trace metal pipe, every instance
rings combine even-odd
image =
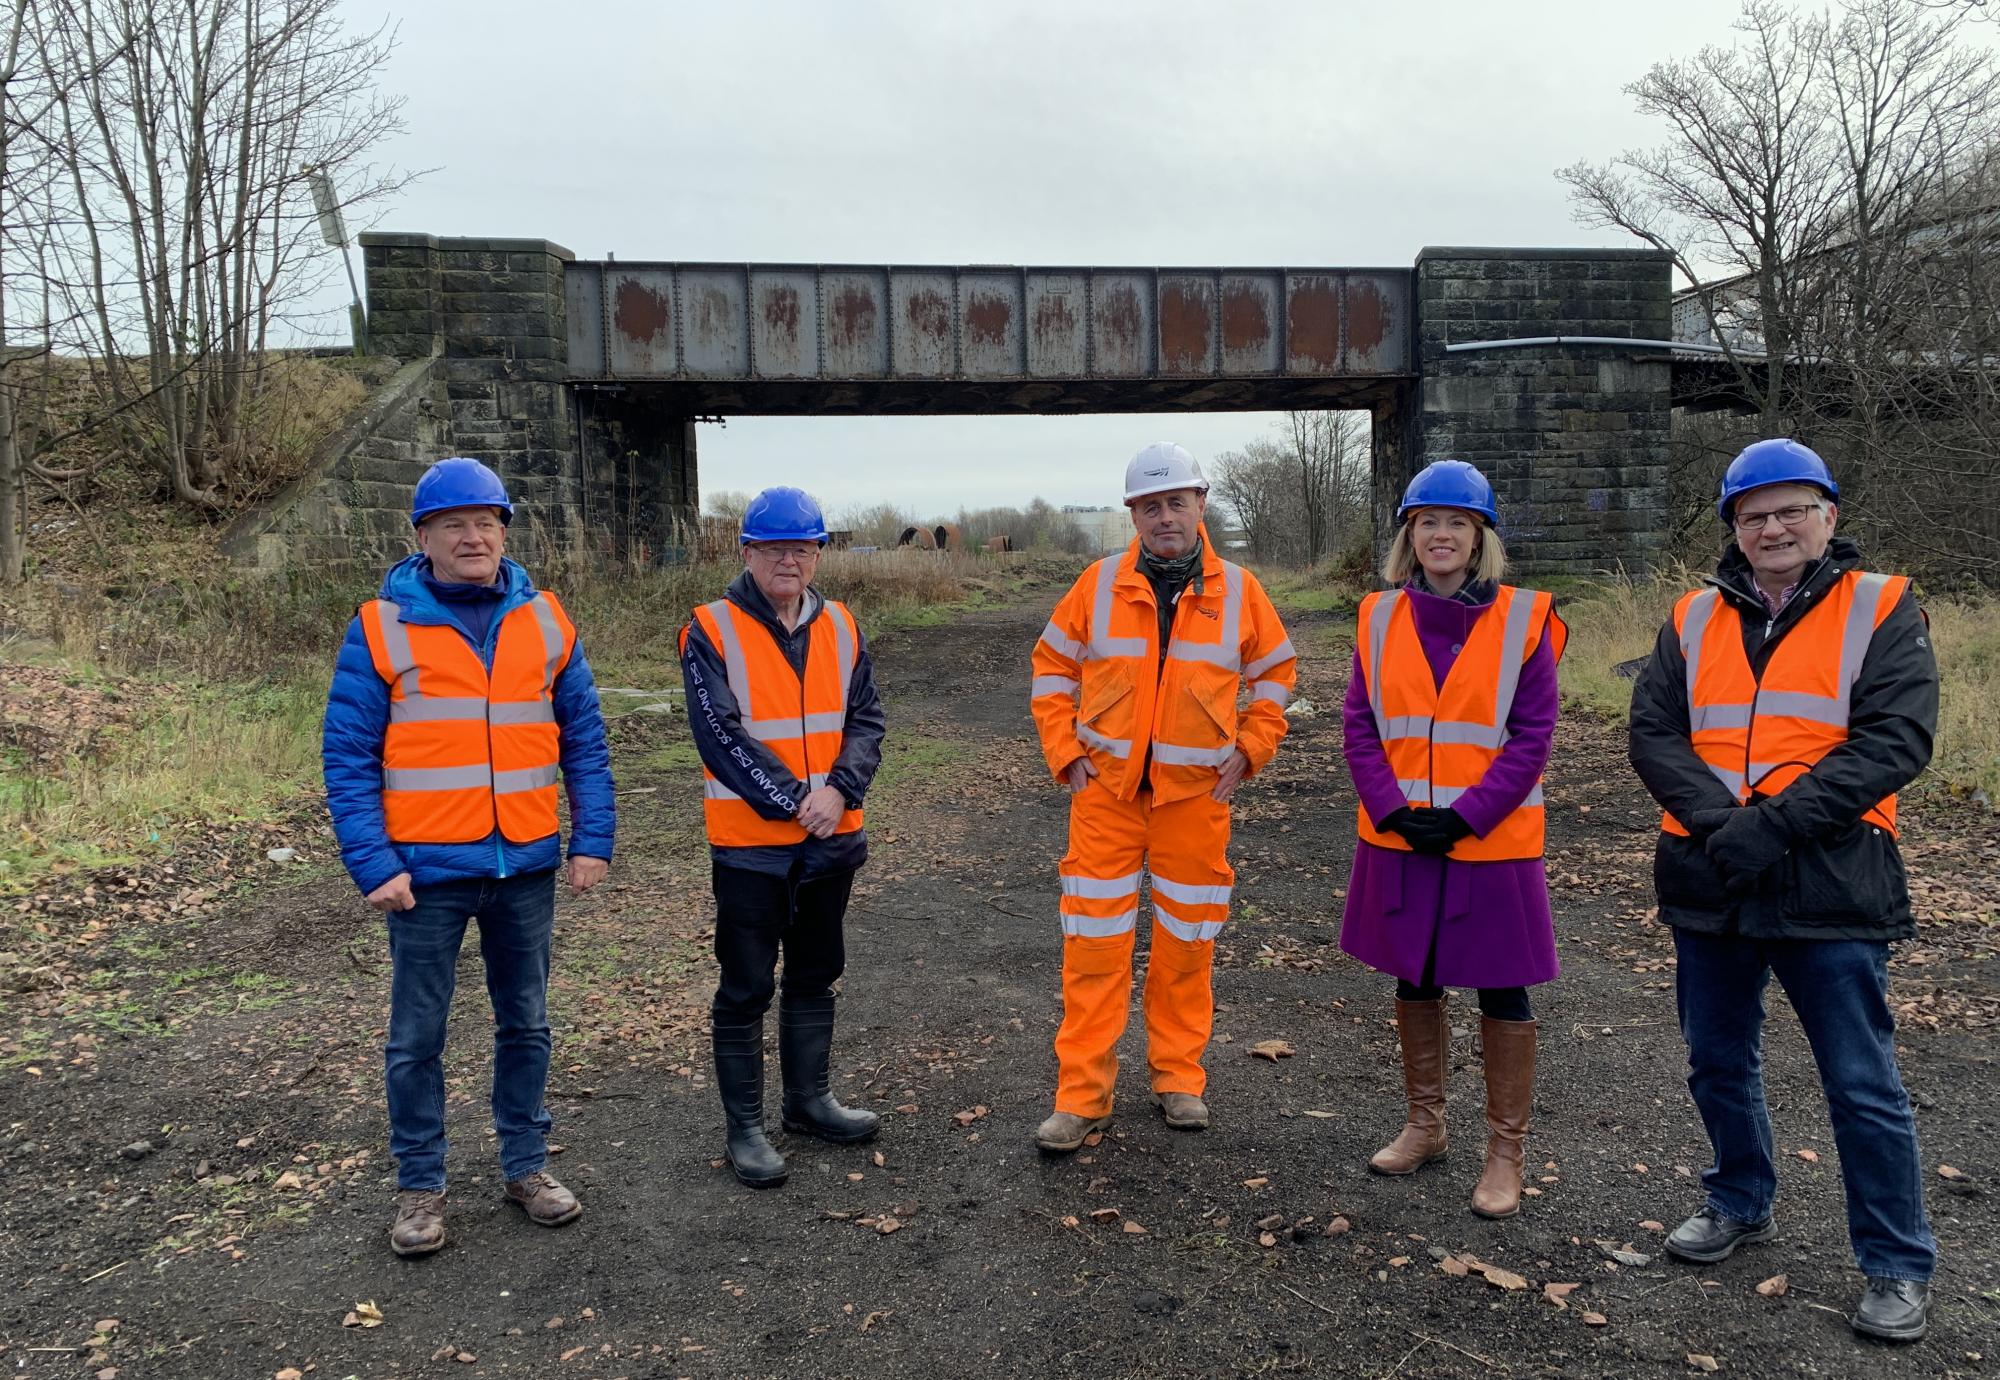
[[[1582,336],[1545,336],[1451,343],[1445,346],[1447,353],[1511,348],[1557,346],[1569,344],[1598,345],[1675,350],[1709,354],[1728,354],[1732,352],[1721,346],[1689,342],[1618,337]],[[1734,352],[1744,357],[1762,358],[1761,352],[1740,352]]]

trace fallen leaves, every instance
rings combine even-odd
[[[1128,1219],[1122,1223],[1122,1231],[1128,1235],[1143,1236],[1148,1234],[1147,1229],[1137,1222]]]
[[[1264,1058],[1274,1063],[1281,1058],[1289,1058],[1295,1056],[1296,1050],[1287,1040],[1274,1038],[1256,1042],[1247,1048],[1246,1053],[1253,1057]]]
[[[1566,1310],[1568,1306],[1567,1301],[1568,1296],[1580,1287],[1580,1283],[1567,1283],[1549,1282],[1543,1286],[1543,1296],[1558,1308]]]
[[[1454,1277],[1467,1277],[1476,1272],[1490,1285],[1508,1292],[1525,1290],[1530,1282],[1519,1274],[1485,1262],[1473,1255],[1460,1253],[1456,1255],[1447,1254],[1439,1261],[1440,1269]],[[1392,1259],[1389,1263],[1394,1267],[1399,1261]],[[1407,1258],[1401,1258],[1406,1264]]]
[[[384,1315],[376,1303],[370,1300],[357,1303],[342,1319],[342,1326],[352,1328],[373,1328],[382,1326],[385,1321]]]
[[[989,1109],[986,1105],[980,1104],[968,1109],[959,1111],[953,1114],[952,1120],[962,1128],[969,1127],[989,1114]]]
[[[1965,1180],[1967,1176],[1960,1170],[1949,1164],[1941,1163],[1938,1168],[1939,1176],[1949,1181],[1960,1181]]]
[[[1819,1155],[1814,1151],[1808,1148],[1801,1148],[1794,1151],[1796,1157],[1808,1163],[1818,1163]]]
[[[1587,1311],[1581,1314],[1581,1320],[1585,1325],[1595,1327],[1602,1327],[1608,1324],[1608,1318],[1600,1312]]]
[[[1700,1353],[1686,1353],[1687,1364],[1693,1368],[1704,1372],[1713,1373],[1719,1370],[1720,1366],[1716,1358],[1711,1355]]]
[[[1783,1297],[1788,1291],[1788,1275],[1781,1273],[1761,1282],[1755,1286],[1755,1292],[1762,1297]]]

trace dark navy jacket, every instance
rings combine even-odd
[[[460,879],[499,878],[557,868],[562,858],[559,834],[526,844],[507,842],[497,830],[483,841],[461,844],[395,844],[388,837],[382,809],[382,752],[389,716],[390,688],[376,672],[359,615],[351,622],[337,659],[323,726],[323,765],[329,806],[345,867],[364,895],[407,870],[415,888]],[[596,690],[580,639],[553,687],[553,709],[560,736],[560,766],[571,807],[570,854],[611,859],[615,832],[615,802],[608,748]],[[472,636],[430,586],[428,557],[413,555],[388,570],[380,596],[399,605],[405,623],[454,627],[472,643]],[[473,643],[490,671],[501,620],[537,593],[525,569],[511,560],[504,560],[500,577],[506,587],[481,642]]]
[[[792,819],[808,791],[771,749],[742,731],[739,706],[729,687],[723,658],[696,621],[690,621],[682,659],[690,725],[697,749],[708,770],[767,819]],[[849,693],[841,748],[827,782],[841,792],[849,808],[859,808],[880,764],[885,722],[872,676],[872,663],[865,637],[860,637]],[[866,861],[865,829],[823,840],[810,837],[795,845],[711,848],[713,860],[719,865],[778,875],[790,875],[796,863],[803,878],[855,870]],[[746,570],[731,583],[725,597],[740,610],[765,625],[797,672],[803,675],[812,622],[823,614],[824,598],[808,587],[804,613],[796,630],[787,632]],[[756,770],[736,758],[737,751],[748,757]]]

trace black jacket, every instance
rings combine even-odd
[[[690,724],[697,751],[710,772],[766,819],[794,818],[808,791],[768,747],[745,734],[740,727],[740,708],[728,684],[724,661],[697,621],[690,621],[682,660]],[[872,662],[864,636],[859,642],[849,692],[841,749],[827,779],[852,808],[859,808],[880,764],[885,721],[872,677]],[[712,847],[712,859],[720,865],[779,875],[788,875],[797,863],[804,878],[854,870],[866,862],[866,830],[782,846]],[[804,614],[797,628],[788,632],[746,571],[734,580],[725,594],[731,604],[766,626],[796,671],[803,674],[812,623],[824,613],[824,599],[809,587]]]
[[[1747,823],[1771,839],[1775,862],[1747,889],[1732,893],[1705,843],[1717,816],[1704,814],[1738,808],[1730,793],[1692,749],[1684,657],[1671,619],[1661,630],[1654,652],[1635,684],[1630,717],[1630,761],[1654,799],[1695,833],[1686,837],[1662,831],[1656,850],[1655,881],[1663,921],[1692,931],[1769,938],[1893,940],[1912,936],[1914,925],[1904,869],[1895,839],[1861,817],[1877,801],[1904,788],[1929,762],[1938,713],[1938,676],[1927,623],[1911,591],[1877,628],[1852,691],[1848,739],[1778,795],[1742,806],[1759,814]],[[1747,559],[1732,545],[1709,580],[1742,614],[1746,655],[1759,678],[1773,650],[1846,570],[1861,568],[1860,552],[1852,542],[1837,537],[1775,620],[1758,596]]]

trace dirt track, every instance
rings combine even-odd
[[[1335,945],[1354,803],[1338,758],[1338,702],[1347,675],[1345,619],[1293,615],[1305,695],[1330,712],[1297,719],[1277,765],[1239,799],[1237,914],[1221,943],[1209,1134],[1169,1133],[1144,1097],[1142,1046],[1128,1036],[1121,1117],[1103,1143],[1070,1160],[1043,1160],[1029,1140],[1052,1091],[1059,955],[1053,884],[1065,809],[1034,748],[1022,685],[1043,604],[993,609],[877,643],[894,745],[870,813],[876,853],[851,915],[837,1087],[886,1115],[878,1144],[844,1151],[793,1141],[790,1185],[752,1194],[719,1167],[720,1109],[705,1074],[706,862],[691,818],[699,792],[675,724],[639,714],[614,724],[624,817],[613,883],[558,913],[557,1173],[585,1197],[586,1217],[550,1234],[501,1204],[484,1116],[484,995],[468,944],[453,1043],[451,1244],[423,1262],[392,1257],[378,1049],[387,989],[385,946],[343,877],[324,873],[155,921],[139,942],[72,896],[34,907],[35,942],[70,953],[84,983],[8,997],[0,1264],[17,1285],[0,1304],[0,1358],[14,1376],[260,1377],[294,1366],[315,1376],[1165,1375],[1684,1376],[1700,1354],[1731,1375],[1908,1376],[1990,1373],[2000,1341],[1994,1018],[2000,1002],[1991,926],[1933,926],[1898,959],[1905,1046],[1943,1262],[1932,1338],[1905,1351],[1856,1343],[1843,1320],[1855,1293],[1831,1138],[1801,1035],[1775,991],[1767,1073],[1781,1159],[1780,1240],[1702,1272],[1659,1258],[1659,1230],[1697,1205],[1705,1145],[1681,1080],[1668,937],[1645,920],[1652,818],[1623,763],[1622,732],[1568,719],[1550,775],[1551,857],[1565,977],[1536,992],[1543,1050],[1527,1212],[1509,1225],[1475,1219],[1464,1205],[1477,1170],[1479,1077],[1469,1037],[1454,1044],[1452,1160],[1405,1182],[1370,1178],[1365,1158],[1400,1122],[1388,981],[1344,959]],[[1929,908],[1990,904],[1996,832],[1919,800],[1906,833]],[[1472,1256],[1526,1280],[1519,1291],[1446,1272],[1441,1255]],[[360,1301],[380,1306],[381,1327],[342,1326]],[[1298,1050],[1275,1064],[1246,1051],[1273,1037]],[[1788,1292],[1761,1298],[1753,1286],[1783,1272]],[[1560,1309],[1542,1288],[1577,1283]]]

